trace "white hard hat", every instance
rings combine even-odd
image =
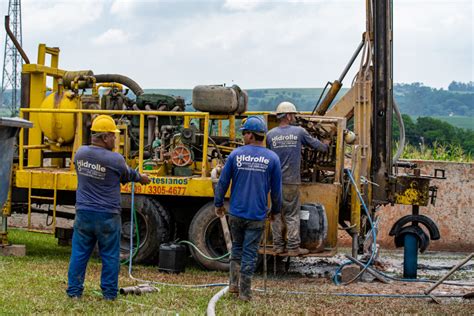
[[[276,113],[277,115],[282,114],[292,114],[297,113],[297,111],[295,106],[293,103],[285,101],[286,102],[282,102],[278,105],[276,109]]]

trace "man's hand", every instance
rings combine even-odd
[[[329,139],[324,139],[323,138],[322,143],[326,145],[330,145],[331,144],[331,140]]]
[[[220,206],[222,207],[215,207],[215,214],[219,217],[225,216],[225,214],[226,210],[224,206]]]
[[[145,185],[150,183],[152,181],[148,178],[147,174],[140,174],[140,178],[139,183]]]

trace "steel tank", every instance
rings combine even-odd
[[[218,85],[200,85],[193,88],[192,103],[194,108],[199,111],[223,114],[243,113],[247,110],[248,100],[248,93],[236,85],[229,87]]]
[[[328,222],[326,213],[323,205],[316,203],[308,203],[302,205],[300,209],[300,227],[301,247],[308,249],[312,253],[324,251],[324,246],[328,230]]]
[[[71,113],[39,113],[39,126],[41,130],[51,143],[59,145],[70,143],[74,140],[75,128],[76,125],[75,114]],[[42,109],[79,109],[79,100],[72,91],[67,91],[62,93],[52,93],[43,100],[40,107]]]

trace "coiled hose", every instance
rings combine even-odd
[[[135,184],[133,181],[131,184],[131,214],[130,237],[130,247],[128,263],[128,273],[130,278],[136,281],[143,282],[151,284],[167,286],[175,287],[194,288],[217,287],[227,286],[229,283],[213,283],[193,285],[181,284],[176,284],[161,282],[150,280],[146,280],[137,278],[132,275],[132,270],[134,253],[138,250],[139,245],[138,242],[135,251],[133,249],[133,230],[135,226],[138,237],[138,225],[137,225],[134,202],[135,192]],[[224,257],[228,255],[228,254],[224,255],[219,258]],[[219,259],[214,258],[215,261]],[[193,243],[186,241],[190,244]]]

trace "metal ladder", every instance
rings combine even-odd
[[[28,196],[28,231],[32,232],[36,232],[50,234],[55,234],[56,228],[56,218],[57,196],[57,191],[58,173],[54,172],[53,197],[49,196],[32,195],[32,180],[33,172],[29,172]],[[53,213],[52,230],[45,230],[33,229],[31,223],[31,206],[32,200],[52,201],[53,207]]]

